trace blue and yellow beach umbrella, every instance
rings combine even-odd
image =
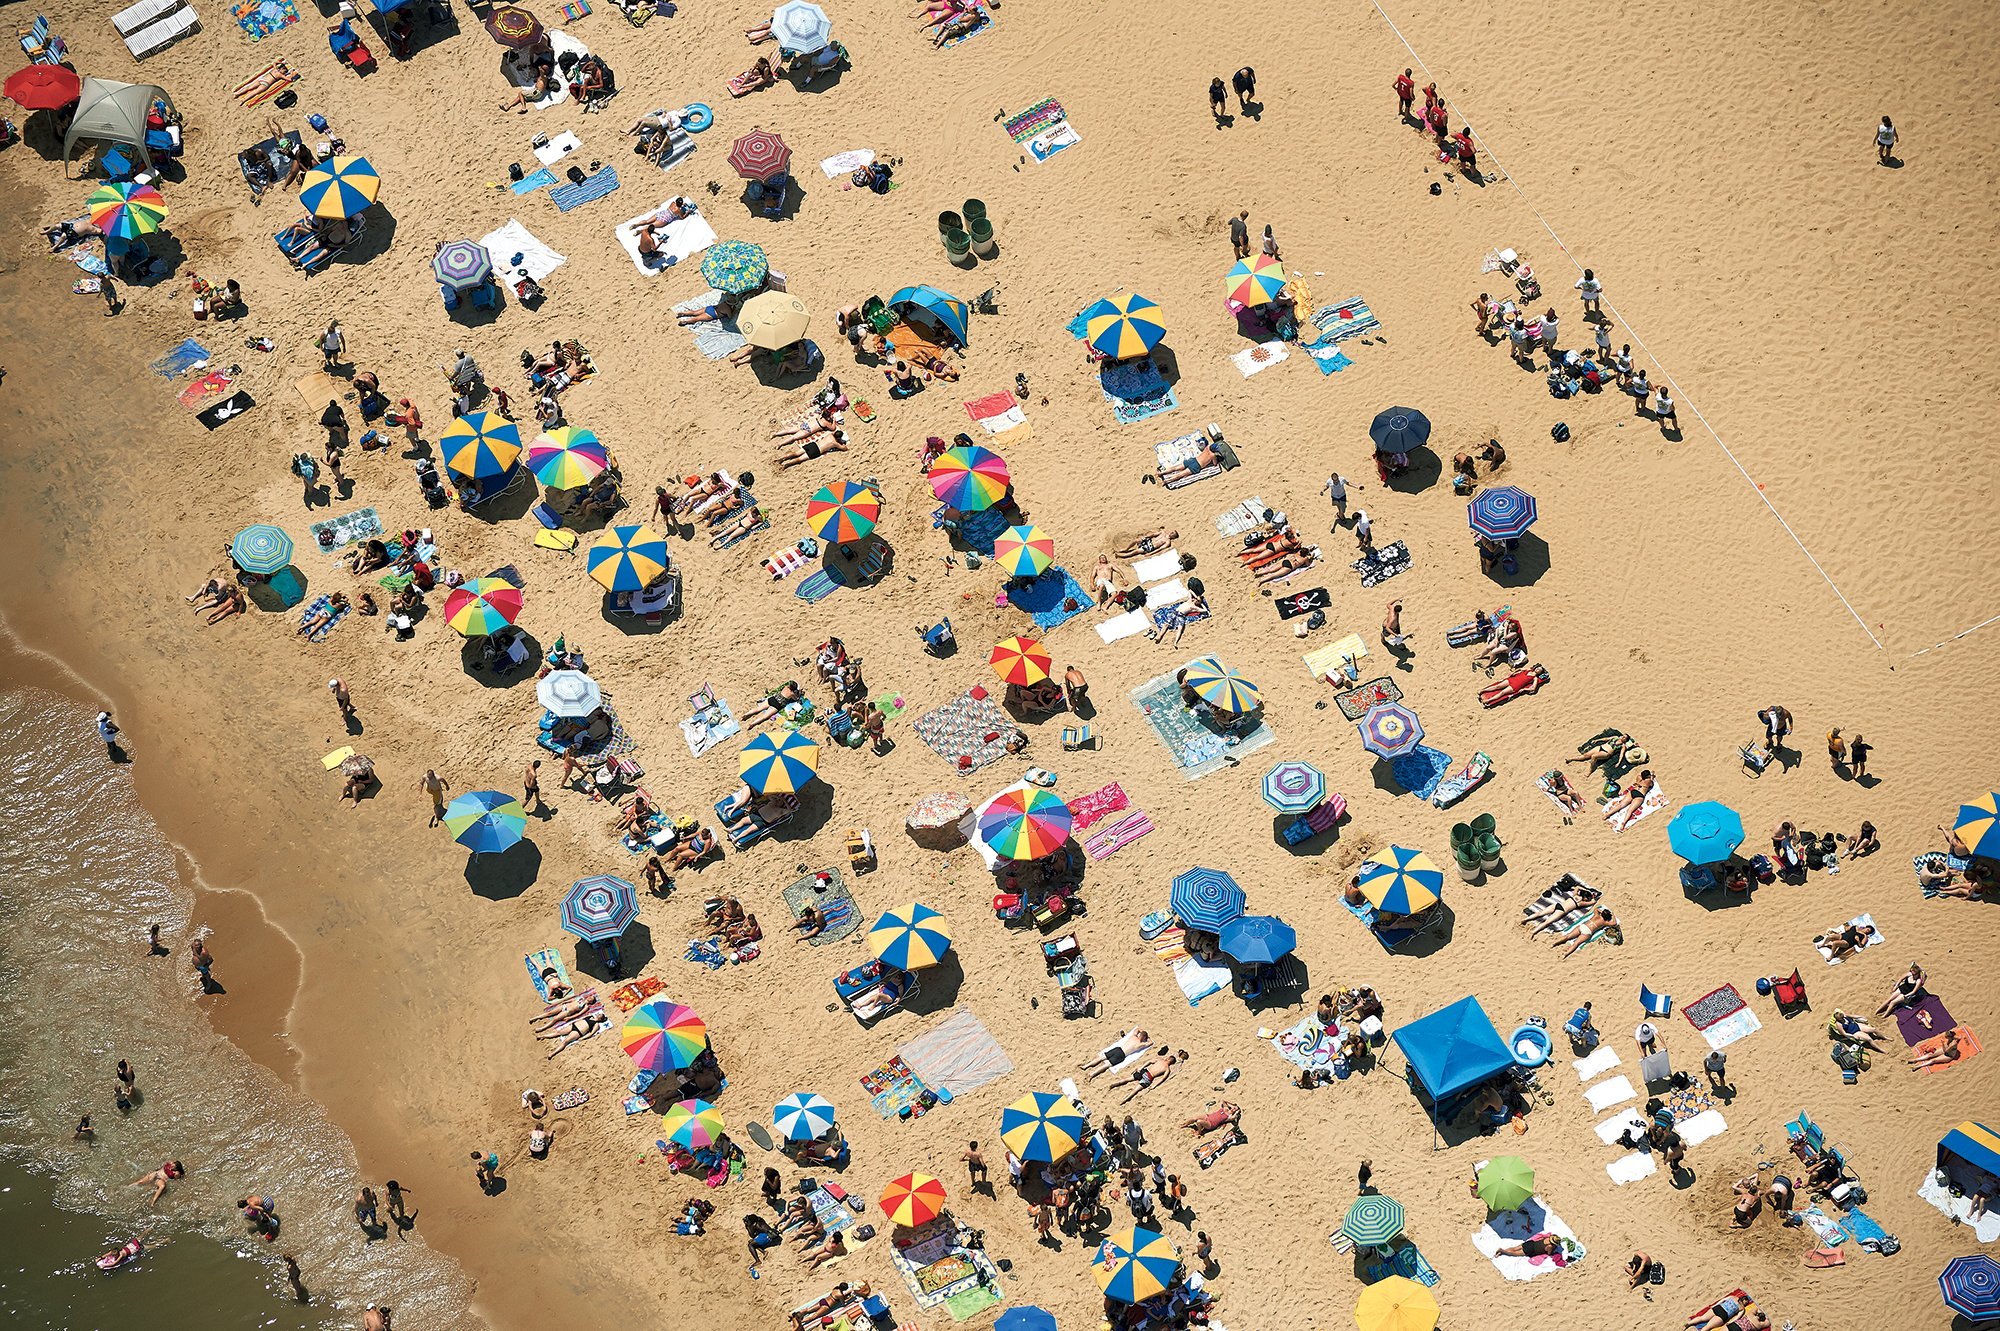
[[[1251,711],[1262,705],[1261,692],[1257,685],[1211,656],[1198,659],[1187,668],[1183,682],[1205,701],[1228,712],[1240,714]]]
[[[742,750],[739,761],[739,776],[752,791],[759,794],[795,794],[814,778],[819,750],[818,743],[798,731],[788,731],[776,739],[769,733],[760,733]]]
[[[591,577],[612,592],[631,592],[641,590],[668,567],[669,558],[665,539],[643,524],[610,527],[596,539],[586,552],[586,567]]]
[[[1953,828],[1973,856],[1988,858],[2000,858],[2000,792],[1990,792],[1960,808]]]
[[[1138,1303],[1164,1292],[1178,1279],[1179,1257],[1172,1244],[1160,1233],[1135,1226],[1117,1232],[1104,1240],[1094,1261],[1094,1275],[1106,1298],[1123,1303]]]
[[[504,475],[513,468],[522,453],[518,426],[495,413],[479,411],[454,419],[439,436],[440,449],[446,468],[459,477],[475,480]]]
[[[351,219],[369,207],[379,197],[380,175],[366,158],[337,156],[305,173],[299,195],[300,203],[313,216],[332,219]]]
[[[1365,897],[1380,910],[1399,915],[1412,914],[1436,903],[1441,896],[1444,880],[1442,871],[1421,851],[1392,846],[1362,864],[1357,882]]]
[[[947,919],[939,912],[920,903],[913,902],[887,910],[872,925],[867,935],[867,944],[872,954],[890,966],[903,970],[917,970],[936,965],[950,948],[952,940]]]
[[[527,816],[520,802],[511,795],[497,791],[475,791],[456,797],[447,808],[442,821],[458,843],[476,853],[502,851],[523,840]]]
[[[1084,340],[1093,350],[1110,359],[1117,360],[1140,356],[1150,352],[1163,338],[1166,331],[1158,304],[1147,297],[1133,292],[1098,301],[1083,312],[1085,323]]]
[[[1004,1145],[1018,1158],[1027,1162],[1054,1162],[1072,1152],[1090,1132],[1088,1120],[1068,1097],[1053,1093],[1031,1093],[1002,1110],[1000,1134]]]

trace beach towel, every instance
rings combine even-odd
[[[1205,998],[1226,990],[1230,984],[1232,973],[1229,966],[1220,962],[1206,963],[1192,956],[1184,956],[1170,967],[1175,980],[1191,1007],[1196,1006]]]
[[[819,947],[838,942],[852,935],[862,924],[858,908],[837,867],[825,870],[830,881],[822,888],[818,874],[809,874],[794,881],[783,890],[783,897],[794,921],[801,918],[808,906],[819,908],[828,920],[825,927],[805,940],[810,946]]]
[[[1200,448],[1211,443],[1205,431],[1197,431],[1156,445],[1156,472],[1163,476],[1170,470],[1190,465],[1197,459]],[[1216,448],[1217,462],[1212,465],[1163,482],[1167,489],[1176,490],[1218,475],[1234,464],[1221,448]]]
[[[1310,322],[1326,334],[1321,343],[1334,343],[1378,330],[1379,322],[1373,315],[1365,301],[1356,298],[1321,305],[1314,312]]]
[[[1066,118],[1028,140],[1024,144],[1032,161],[1041,162],[1061,151],[1080,142],[1080,135]]]
[[[1107,644],[1146,633],[1152,625],[1144,610],[1133,610],[1113,617],[1096,625],[1095,629],[1101,640]]]
[[[1005,1296],[999,1286],[982,1283],[974,1284],[947,1297],[942,1305],[955,1321],[965,1321],[981,1312],[1000,1304]]]
[[[1185,584],[1178,577],[1148,589],[1147,594],[1147,610],[1154,610],[1172,607],[1187,599],[1191,594]]]
[[[1007,738],[1018,729],[983,686],[976,686],[944,705],[917,717],[912,726],[921,741],[963,773],[974,771],[1004,756]]]
[[[1881,929],[1875,925],[1872,914],[1864,913],[1846,922],[1850,926],[1868,925],[1874,930],[1868,937],[1861,950],[1877,945],[1885,941]],[[1831,948],[1823,944],[1815,944],[1815,949],[1829,965],[1841,965],[1844,959],[1834,957]]]
[[[276,96],[298,80],[299,76],[291,70],[287,62],[281,59],[272,63],[236,87],[232,93],[233,99],[246,108],[253,108]]]
[[[1627,1108],[1597,1124],[1595,1130],[1597,1136],[1605,1145],[1617,1145],[1620,1137],[1629,1134],[1635,1139],[1644,1136],[1648,1124],[1646,1118],[1635,1109]]]
[[[299,22],[301,16],[293,0],[239,0],[229,11],[237,24],[253,42],[261,40]]]
[[[1625,1185],[1656,1173],[1658,1166],[1653,1156],[1648,1152],[1634,1151],[1606,1165],[1606,1172],[1615,1184]]]
[[[820,161],[820,168],[827,178],[836,180],[848,177],[856,170],[872,164],[877,157],[873,149],[861,148],[842,152]]]
[[[1704,1030],[1718,1021],[1745,1007],[1745,1002],[1733,985],[1725,985],[1681,1006],[1681,1014],[1697,1030]]]
[[[171,379],[186,371],[207,364],[211,354],[195,338],[189,338],[149,364],[149,369],[162,377]]]
[[[1822,1247],[1811,1248],[1802,1258],[1802,1262],[1806,1267],[1820,1269],[1844,1265],[1846,1260],[1843,1252],[1837,1248]]]
[[[1253,496],[1216,516],[1214,523],[1219,536],[1226,541],[1239,536],[1262,523],[1264,514],[1269,506],[1258,496]]]
[[[1930,1065],[1916,1070],[1927,1075],[1956,1068],[1968,1062],[1983,1050],[1983,1046],[1969,1027],[1961,1025],[1952,1028],[1959,1038],[1960,1057],[1950,1062]],[[1949,1031],[1921,1042],[1911,1047],[1913,1056],[1927,1055],[1936,1052],[1943,1047]]]
[[[1888,1237],[1888,1233],[1881,1225],[1859,1208],[1848,1211],[1840,1226],[1846,1235],[1865,1247]]]
[[[532,148],[533,155],[543,167],[552,167],[570,153],[582,147],[580,140],[574,132],[566,130],[550,138],[546,143]]]
[[[1446,808],[1464,797],[1484,782],[1491,774],[1492,766],[1490,757],[1481,751],[1466,764],[1448,772],[1436,783],[1427,797],[1435,808]]]
[[[745,345],[747,340],[732,320],[702,322],[692,326],[696,347],[707,358],[713,360],[725,358],[730,352]],[[723,293],[712,288],[692,298],[673,305],[672,310],[677,313],[706,309],[719,301]]]
[[[540,998],[546,1003],[550,1001],[549,982],[543,978],[543,971],[552,970],[556,971],[556,982],[565,987],[570,987],[570,979],[565,963],[554,949],[544,949],[535,953],[524,956],[524,961],[532,983]]]
[[[982,1022],[969,1009],[959,1008],[943,1022],[897,1049],[896,1054],[928,1087],[949,1089],[955,1096],[967,1094],[1012,1072],[1014,1065]]]
[[[638,227],[656,215],[657,210],[651,210],[619,225],[613,230],[618,242],[642,274],[654,276],[700,252],[716,242],[717,234],[707,220],[698,213],[678,220],[656,230],[655,235],[661,248],[650,261],[640,253]]]
[[[1129,808],[1129,799],[1120,785],[1115,782],[1070,800],[1067,804],[1072,816],[1074,831],[1085,830],[1108,814]]]
[[[780,581],[808,566],[808,559],[794,544],[782,548],[762,561],[762,566],[770,574],[774,581]]]
[[[1121,423],[1133,424],[1173,409],[1179,404],[1173,389],[1149,360],[1128,364],[1106,365],[1099,374],[1100,392]]]
[[[309,530],[315,547],[323,552],[334,553],[361,540],[380,535],[384,532],[377,509],[373,506],[311,524]]]
[[[1622,832],[1665,806],[1670,801],[1662,784],[1656,781],[1653,788],[1637,806],[1629,805],[1613,817],[1605,820],[1613,831]]]
[[[1021,143],[1048,129],[1065,118],[1065,111],[1059,102],[1051,98],[1037,103],[1004,121],[1003,128],[1013,141]]]
[[[1539,1196],[1534,1196],[1520,1209],[1491,1215],[1487,1223],[1472,1233],[1472,1244],[1510,1281],[1525,1281],[1572,1264],[1586,1255],[1586,1249],[1563,1220],[1549,1209]],[[1500,1255],[1499,1248],[1517,1245],[1533,1237],[1561,1239],[1559,1255],[1532,1258]]]
[[[1603,1045],[1583,1058],[1572,1060],[1571,1065],[1580,1081],[1587,1082],[1595,1078],[1611,1068],[1619,1065],[1621,1060],[1615,1049],[1607,1045]]]
[[[1945,1032],[1957,1024],[1939,999],[1927,994],[1919,1004],[1897,1008],[1894,1014],[1901,1035],[1907,1045],[1914,1046],[1935,1035]]]
[[[1620,1075],[1585,1089],[1584,1096],[1594,1113],[1600,1113],[1622,1102],[1637,1097],[1629,1078]]]
[[[1708,1108],[1684,1120],[1677,1119],[1676,1127],[1686,1147],[1692,1148],[1722,1133],[1728,1126],[1720,1110]]]
[[[562,186],[549,192],[560,212],[567,212],[583,204],[603,197],[619,188],[620,183],[614,166],[605,166],[580,182]]]
[[[1413,564],[1413,558],[1405,542],[1400,540],[1375,552],[1373,558],[1364,557],[1353,562],[1349,565],[1361,574],[1362,588],[1371,588],[1409,569]]]
[[[1761,1029],[1761,1023],[1754,1011],[1746,1006],[1724,1017],[1701,1029],[1701,1033],[1711,1049],[1721,1049]]]
[[[1101,861],[1154,830],[1154,826],[1144,811],[1136,811],[1091,837],[1084,845],[1085,852],[1094,861]]]
[[[1132,566],[1135,578],[1142,583],[1152,583],[1176,576],[1180,571],[1180,553],[1171,548],[1163,552],[1134,562]],[[1152,597],[1149,592],[1149,604]]]
[[[649,998],[662,992],[665,987],[664,981],[652,976],[643,976],[619,985],[611,991],[611,1000],[619,1011],[628,1013],[634,1010]]]
[[[1309,1014],[1292,1027],[1273,1037],[1268,1043],[1287,1061],[1305,1069],[1330,1067],[1339,1050],[1339,1033],[1322,1025],[1315,1015]]]
[[[1230,360],[1244,377],[1248,378],[1288,358],[1290,353],[1282,341],[1268,341],[1232,354]]]
[[[938,49],[950,49],[967,40],[988,30],[993,24],[992,14],[982,0],[966,8],[968,12],[977,12],[981,17],[981,21],[967,31],[959,33],[938,44]]]
[[[913,1118],[925,1110],[921,1100],[927,1089],[898,1054],[860,1078],[860,1084],[871,1097],[870,1104],[883,1119],[896,1119],[902,1107],[909,1106]]]
[[[496,272],[503,270],[521,270],[538,283],[545,280],[567,260],[533,236],[518,220],[510,218],[504,226],[482,237],[480,243],[491,255]]]
[[[179,403],[186,409],[198,411],[233,392],[234,377],[226,371],[213,371],[183,387],[178,396]]]
[[[1389,760],[1390,770],[1395,780],[1406,791],[1423,800],[1429,800],[1451,767],[1451,757],[1443,752],[1420,744],[1410,752]]]
[[[1011,392],[1001,391],[963,404],[970,418],[979,423],[988,434],[993,435],[1011,432],[1027,424],[1022,405]],[[1017,440],[1030,437],[1022,434]]]
[[[795,596],[810,603],[825,599],[844,585],[836,579],[830,570],[820,569],[808,575],[795,591]]]
[[[1324,377],[1350,367],[1354,362],[1336,346],[1337,339],[1325,338],[1308,346],[1304,349]]]
[[[1990,1210],[1976,1219],[1971,1216],[1971,1197],[1960,1187],[1960,1195],[1954,1196],[1947,1184],[1939,1181],[1934,1170],[1928,1164],[1923,1170],[1917,1196],[1944,1214],[1961,1222],[1964,1227],[1972,1231],[1981,1243],[1993,1243],[2000,1240],[2000,1211]]]
[[[1152,730],[1190,781],[1210,774],[1275,741],[1275,735],[1269,724],[1260,721],[1255,729],[1241,735],[1226,736],[1215,731],[1191,714],[1180,702],[1179,686],[1172,674],[1162,675],[1132,691],[1130,697]]]
[[[558,177],[550,170],[543,167],[517,181],[510,182],[509,189],[516,195],[524,195],[557,183]]]
[[[1828,1216],[1817,1205],[1803,1209],[1798,1213],[1808,1228],[1812,1230],[1822,1243],[1828,1246],[1837,1246],[1845,1240],[1846,1236],[1839,1223]]]
[[[731,736],[740,733],[741,727],[725,699],[717,698],[712,705],[683,720],[679,724],[682,734],[692,756],[700,757]]]
[[[1024,586],[1010,587],[1007,593],[1009,602],[1016,608],[1028,613],[1038,628],[1047,632],[1095,607],[1088,591],[1064,568],[1058,565],[1051,567]]]
[[[1354,661],[1366,656],[1369,649],[1358,634],[1351,634],[1330,644],[1303,655],[1302,659],[1308,672],[1316,679],[1323,680],[1333,671],[1342,667],[1344,661]]]

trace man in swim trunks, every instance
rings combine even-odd
[[[1168,1079],[1177,1063],[1187,1058],[1186,1050],[1167,1054],[1165,1046],[1161,1046],[1161,1054],[1134,1070],[1128,1077],[1114,1080],[1111,1085],[1131,1083],[1134,1089],[1127,1094],[1121,1103],[1128,1103],[1140,1093]]]

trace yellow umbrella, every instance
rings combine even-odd
[[[789,346],[803,339],[810,320],[810,309],[795,296],[782,292],[766,291],[744,302],[737,317],[738,328],[743,330],[749,343],[760,348],[775,350]]]
[[[1440,1308],[1435,1298],[1427,1288],[1403,1276],[1391,1276],[1364,1289],[1356,1305],[1354,1316],[1360,1331],[1434,1331],[1440,1316]]]

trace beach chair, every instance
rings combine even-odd
[[[763,183],[759,210],[765,217],[780,218],[789,202],[793,182],[789,174],[781,172]]]
[[[65,41],[51,32],[47,19],[39,14],[30,28],[17,30],[22,48],[32,64],[61,64],[67,59],[67,46]]]
[[[1061,739],[1062,747],[1065,751],[1075,751],[1086,748],[1098,748],[1097,737],[1091,725],[1085,724],[1080,726],[1063,728]]]
[[[1796,968],[1791,976],[1773,981],[1772,996],[1782,1011],[1808,1010],[1810,1006],[1801,973]]]
[[[111,23],[122,38],[130,37],[154,22],[169,15],[181,6],[183,0],[141,0],[135,4],[111,16]],[[46,20],[38,18],[38,22],[46,39]]]
[[[1644,1010],[1649,1016],[1666,1017],[1671,1014],[1672,1000],[1670,996],[1654,993],[1649,987],[1642,983],[1639,998]]]
[[[956,641],[949,620],[945,619],[929,629],[920,630],[926,652],[934,656],[943,657],[951,655],[956,650]]]
[[[330,47],[334,56],[359,74],[367,74],[374,66],[374,58],[359,36],[354,31],[351,19],[346,19],[328,34]]]
[[[135,59],[143,59],[159,52],[185,36],[200,29],[200,20],[192,6],[175,10],[157,21],[130,34],[123,35],[124,42]]]
[[[877,539],[855,565],[855,575],[865,583],[873,583],[886,572],[890,550],[886,543]]]

